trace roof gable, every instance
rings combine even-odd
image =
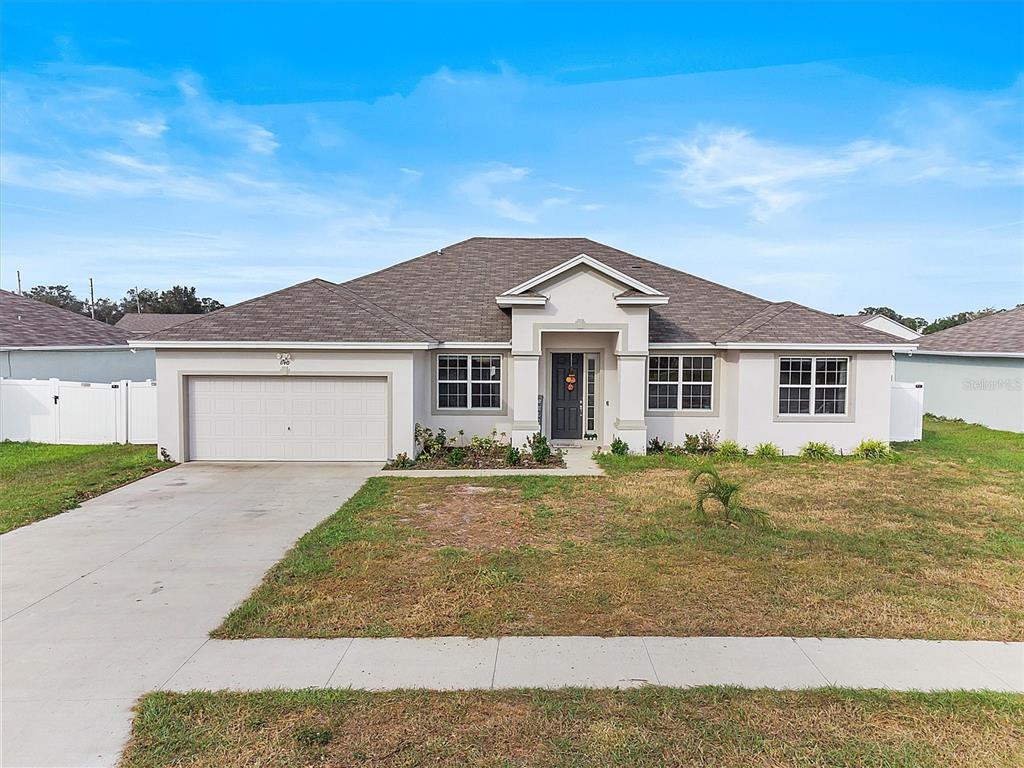
[[[8,291],[0,290],[0,347],[13,347],[117,346],[126,344],[128,335],[123,331],[75,312]]]
[[[632,290],[644,295],[657,296],[660,292],[629,275],[623,273],[584,253],[580,253],[576,256],[540,273],[499,295],[504,296],[517,296],[530,291],[536,287],[555,279],[563,274],[582,267],[587,267],[602,274],[621,285],[627,290]]]

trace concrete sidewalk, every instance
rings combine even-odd
[[[423,688],[439,690],[535,687],[603,687],[728,685],[790,689],[833,686],[901,690],[982,690],[1024,692],[1024,643],[823,638],[515,637],[476,639],[451,637],[416,639],[267,639],[207,642],[162,687],[167,690],[256,690],[270,688],[346,687],[373,690]]]

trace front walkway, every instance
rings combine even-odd
[[[504,637],[500,638],[352,639],[310,640],[270,639],[207,642],[163,687],[168,690],[217,689],[254,690],[269,688],[346,687],[376,690],[407,688],[450,689],[601,687],[728,685],[790,689],[833,686],[906,690],[978,689],[1024,693],[1024,643],[868,639],[657,637]]]
[[[114,764],[129,733],[132,707],[141,694],[162,686],[208,639],[208,632],[259,583],[265,573],[301,535],[332,513],[377,470],[377,464],[191,464],[167,470],[84,503],[80,508],[0,536],[2,619],[2,709],[0,766],[89,766]]]

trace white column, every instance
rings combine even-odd
[[[617,356],[618,380],[618,413],[615,423],[615,434],[629,444],[630,453],[645,453],[647,444],[647,429],[645,420],[646,400],[646,379],[647,359],[645,355],[633,354],[621,354]]]
[[[512,354],[512,380],[513,386],[512,409],[512,443],[520,447],[530,435],[540,431],[540,424],[538,419],[539,371],[539,362],[540,358],[538,354]]]

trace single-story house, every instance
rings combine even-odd
[[[156,350],[159,444],[176,460],[379,460],[415,451],[415,424],[470,436],[504,431],[518,446],[538,430],[556,441],[609,443],[617,436],[642,453],[651,437],[682,443],[686,434],[710,430],[749,447],[769,440],[791,454],[809,440],[826,441],[847,452],[864,439],[888,440],[895,352],[915,348],[903,340],[791,302],[773,303],[584,238],[486,238],[476,237],[339,285],[316,278],[129,342],[133,347]]]
[[[924,382],[924,411],[941,416],[960,419],[997,429],[1024,432],[1024,306],[980,318],[970,322],[923,336],[916,341],[917,350],[898,354],[896,365],[897,381]]]
[[[130,348],[127,343],[128,334],[123,330],[56,306],[12,292],[0,290],[0,377],[16,379],[45,379],[56,378],[68,381],[107,383],[123,380],[143,381],[155,378],[155,353],[151,350]]]
[[[841,316],[848,321],[893,335],[906,340],[911,341],[920,338],[922,334],[884,315],[876,314],[859,314],[857,315],[845,315]]]
[[[115,323],[115,327],[125,332],[130,337],[138,337],[162,330],[203,315],[186,313],[176,314],[143,312],[145,313],[130,313],[123,316]]]

